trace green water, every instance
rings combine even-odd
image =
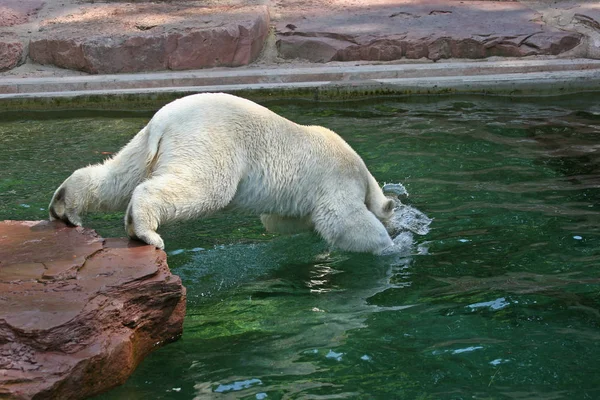
[[[484,98],[426,99],[410,102],[390,99],[335,103],[266,102],[271,109],[299,123],[324,125],[339,132],[359,153],[380,182],[403,182],[410,194],[406,202],[434,218],[429,235],[415,237],[415,244],[406,253],[381,257],[334,252],[312,235],[287,236],[266,235],[256,217],[230,214],[163,228],[171,270],[182,277],[188,291],[188,310],[182,339],[154,352],[139,367],[126,384],[98,398],[105,399],[600,399],[600,109],[595,96],[512,102]],[[152,112],[135,114],[84,114],[0,115],[0,219],[43,219],[53,190],[75,169],[104,158],[103,152],[116,152],[148,119]],[[105,236],[124,236],[121,213],[90,216],[85,223]]]

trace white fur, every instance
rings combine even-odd
[[[393,214],[393,202],[386,198],[362,160],[346,142],[333,132],[323,127],[298,125],[250,101],[227,94],[198,94],[185,97],[168,104],[158,111],[148,124],[118,154],[102,163],[77,170],[57,189],[49,207],[51,219],[61,219],[76,225],[81,225],[80,215],[88,211],[127,210],[125,221],[127,234],[160,248],[165,246],[156,229],[163,223],[202,217],[223,209],[240,209],[262,215],[261,220],[268,230],[284,233],[314,230],[332,245],[344,250],[364,252],[378,252],[391,245],[392,241],[380,220],[384,221]]]

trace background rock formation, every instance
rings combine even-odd
[[[446,59],[478,59],[490,57],[525,57],[532,56],[600,59],[600,8],[597,2],[584,0],[397,0],[239,0],[205,1],[188,0],[158,1],[28,0],[4,0],[0,6],[0,71],[10,71],[23,64],[37,70],[41,65],[57,67],[50,73],[60,75],[78,72],[101,74],[243,66],[254,62],[264,65],[288,63],[344,61],[383,62],[412,59],[436,61]]]

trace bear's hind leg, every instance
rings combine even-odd
[[[345,209],[331,209],[326,207],[324,210],[317,210],[313,216],[313,221],[315,225],[315,229],[326,241],[335,247],[346,251],[379,253],[393,244],[393,242],[384,226],[376,217],[364,204],[353,206],[349,206]]]
[[[158,204],[160,189],[154,187],[152,180],[148,180],[142,184],[138,185],[134,191],[125,215],[125,228],[128,236],[133,239],[141,241],[154,246],[160,249],[164,249],[164,242],[160,236],[156,231],[162,222],[161,215],[162,213]]]
[[[234,196],[236,185],[223,185],[220,190],[215,180],[203,179],[191,179],[173,174],[156,176],[145,181],[136,187],[131,198],[125,217],[125,228],[129,237],[134,238],[163,249],[164,243],[157,230],[160,225],[177,220],[188,220],[208,215],[226,207]],[[233,191],[221,189],[233,187]]]
[[[164,242],[160,235],[156,231],[159,225],[158,219],[153,216],[149,216],[147,210],[134,209],[130,204],[125,217],[126,231],[128,236],[132,239],[141,241],[160,249],[164,249]]]
[[[263,225],[268,232],[284,234],[291,234],[307,232],[311,231],[313,228],[312,224],[308,218],[301,218],[281,216],[276,214],[262,214],[260,218]]]

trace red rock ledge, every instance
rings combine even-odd
[[[185,311],[185,290],[179,277],[171,274],[167,265],[165,253],[150,246],[132,243],[125,239],[102,239],[92,229],[67,227],[62,223],[42,221],[2,221],[0,225],[0,398],[21,399],[87,398],[123,383],[147,354],[155,348],[180,337]]]

